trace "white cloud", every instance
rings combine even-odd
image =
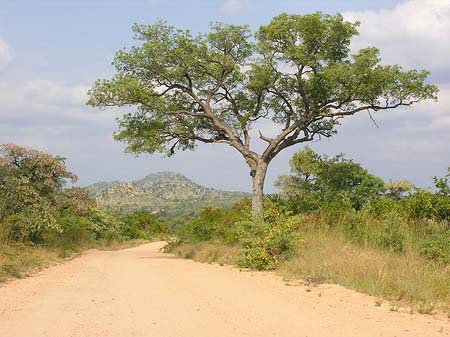
[[[118,109],[114,109],[103,111],[86,106],[87,92],[90,86],[82,83],[70,83],[61,81],[43,80],[10,81],[0,80],[0,104],[2,108],[0,111],[0,116],[5,117],[13,117],[50,116],[69,117],[83,120],[90,119],[90,120],[109,119],[114,118],[118,113]]]
[[[251,4],[249,1],[245,0],[227,0],[224,4],[222,8],[222,9],[226,14],[230,15],[234,15],[242,13],[246,11],[251,8]]]
[[[60,82],[45,80],[30,80],[25,83],[23,90],[25,98],[29,101],[50,106],[61,105],[84,105],[87,99],[87,91],[89,87],[85,85],[75,84],[71,84],[64,82]]]
[[[12,50],[8,44],[2,39],[0,37],[0,70],[4,68],[11,62],[13,58],[13,54]]]
[[[349,11],[342,14],[348,20],[362,22],[359,28],[360,36],[356,38],[352,46],[355,50],[369,45],[373,45],[381,49],[383,61],[387,63],[397,63],[407,67],[434,70],[450,69],[449,57],[450,53],[450,1],[444,0],[411,0],[398,5],[394,9],[375,11]]]

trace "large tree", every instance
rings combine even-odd
[[[13,144],[2,144],[0,148],[0,231],[3,222],[8,223],[6,234],[0,235],[0,239],[23,241],[26,238],[30,237],[36,239],[44,228],[59,228],[56,222],[57,205],[64,185],[69,179],[73,184],[77,180],[76,176],[67,170],[64,158],[44,153],[40,151]]]
[[[98,107],[130,106],[135,108],[134,112],[126,114],[119,119],[119,129],[114,138],[128,144],[127,151],[137,154],[161,152],[170,156],[178,150],[193,150],[198,143],[225,143],[241,153],[249,167],[253,183],[253,210],[256,215],[263,215],[263,187],[268,165],[277,154],[288,147],[320,137],[329,137],[334,134],[338,119],[364,111],[390,110],[402,106],[408,106],[425,99],[436,99],[437,87],[424,82],[429,72],[413,70],[405,71],[399,66],[380,65],[379,52],[375,47],[364,48],[351,56],[349,47],[351,38],[357,35],[358,23],[346,22],[341,15],[328,15],[319,13],[304,15],[281,14],[253,35],[248,27],[214,23],[209,33],[194,35],[188,30],[177,29],[162,22],[151,25],[133,25],[137,45],[117,52],[113,63],[118,73],[111,79],[98,81],[90,91],[88,104]],[[260,130],[262,119],[270,121],[280,130],[274,137]],[[257,152],[253,135],[265,144],[263,151]]]

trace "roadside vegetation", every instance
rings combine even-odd
[[[279,177],[277,184],[282,192],[265,197],[263,218],[253,215],[251,198],[245,198],[230,208],[207,206],[198,215],[188,218],[163,218],[145,211],[124,214],[100,208],[87,190],[80,188],[66,188],[67,181],[76,181],[76,176],[67,170],[62,158],[20,146],[9,144],[0,147],[0,281],[22,277],[34,270],[54,264],[63,259],[70,258],[90,248],[115,249],[127,247],[157,238],[171,241],[166,250],[181,256],[199,261],[233,265],[250,270],[274,270],[288,280],[300,280],[308,284],[336,283],[368,293],[395,306],[403,304],[423,313],[450,309],[450,173],[443,177],[433,177],[434,190],[419,189],[407,181],[387,182],[371,174],[360,165],[340,155],[331,158],[319,155],[307,147],[294,155],[290,163],[292,174]]]
[[[126,215],[119,215],[113,212],[102,210],[84,188],[64,188],[68,181],[75,182],[77,177],[66,169],[63,158],[13,144],[7,144],[0,147],[0,282],[11,277],[21,277],[33,270],[53,264],[64,258],[72,257],[87,249],[93,248],[106,249],[115,249],[125,247],[158,237],[167,237],[167,226],[153,214],[146,212],[138,212]]]
[[[450,311],[450,174],[441,178],[433,177],[435,187],[434,191],[417,188],[407,181],[386,182],[368,172],[358,164],[340,155],[332,158],[319,155],[307,147],[302,151],[296,153],[291,160],[292,175],[279,177],[277,184],[281,190],[281,194],[265,197],[264,221],[251,217],[251,201],[245,200],[230,210],[207,207],[196,217],[175,228],[177,240],[169,245],[168,250],[182,256],[200,261],[234,265],[255,270],[276,270],[287,279],[298,279],[310,284],[327,283],[336,283],[365,292],[397,305],[402,304],[407,305],[422,313],[431,313],[437,310]]]

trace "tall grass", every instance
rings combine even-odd
[[[402,254],[374,248],[365,247],[346,241],[339,232],[311,229],[303,232],[305,242],[297,256],[285,262],[280,266],[279,271],[284,277],[302,279],[312,283],[337,283],[347,287],[359,290],[374,296],[378,296],[388,300],[407,304],[417,308],[437,308],[443,310],[450,311],[450,267],[440,265],[425,259],[412,250],[408,250]]]
[[[57,249],[52,249],[21,244],[13,244],[9,245],[0,245],[0,283],[12,278],[21,278],[27,276],[32,271],[40,269],[54,264],[62,258],[61,251]]]

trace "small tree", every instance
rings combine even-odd
[[[248,27],[213,23],[209,33],[194,35],[188,30],[180,30],[161,22],[151,25],[134,25],[135,39],[140,43],[128,50],[120,50],[113,61],[118,73],[111,80],[99,80],[90,91],[88,104],[102,108],[117,106],[135,106],[137,111],[123,115],[119,120],[119,132],[115,134],[115,138],[128,144],[127,151],[137,154],[161,152],[170,156],[178,150],[193,150],[197,143],[227,143],[241,154],[249,167],[253,182],[253,212],[261,217],[263,210],[263,187],[268,165],[277,154],[290,146],[309,141],[321,136],[328,137],[334,134],[339,119],[363,111],[387,110],[410,105],[425,99],[436,99],[437,87],[423,83],[429,73],[425,71],[403,71],[400,66],[380,66],[379,51],[372,47],[363,49],[351,56],[349,48],[351,38],[356,35],[358,23],[345,22],[341,15],[326,15],[319,12],[306,15],[279,15],[252,36]],[[278,135],[270,137],[259,130],[256,137],[267,143],[263,152],[256,152],[250,129],[258,128],[258,120],[271,120],[279,129]]]

